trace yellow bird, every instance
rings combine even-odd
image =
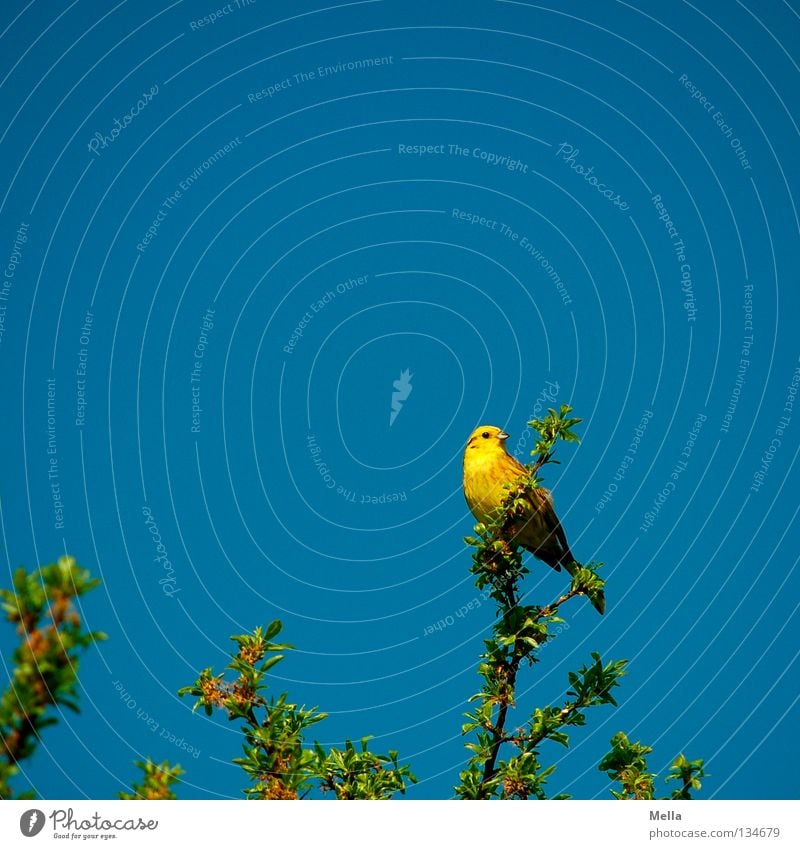
[[[487,524],[496,518],[508,493],[503,484],[514,484],[525,472],[525,468],[507,452],[505,442],[509,435],[496,426],[480,426],[471,434],[465,449],[463,463],[463,487],[467,504],[478,522]],[[560,571],[562,567],[572,576],[580,566],[571,553],[564,531],[555,513],[551,492],[541,487],[530,490],[530,510],[512,530],[512,540],[523,547],[556,571]],[[601,594],[593,605],[603,615],[605,608],[605,599]]]

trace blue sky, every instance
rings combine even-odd
[[[377,750],[398,749],[420,779],[409,797],[447,798],[466,757],[460,717],[477,686],[476,661],[494,614],[472,584],[464,538],[473,526],[461,493],[461,453],[468,434],[482,422],[503,426],[522,460],[531,451],[524,424],[556,399],[583,417],[581,446],[566,446],[546,477],[577,558],[604,561],[609,612],[601,620],[585,602],[573,605],[564,631],[520,682],[518,713],[562,699],[567,674],[593,652],[631,660],[616,709],[598,709],[567,750],[546,747],[542,759],[559,764],[550,788],[582,798],[607,798],[608,783],[595,767],[618,729],[655,748],[650,765],[660,773],[679,752],[707,761],[706,798],[796,798],[790,765],[797,755],[797,456],[800,431],[798,309],[797,4],[676,4],[477,2],[233,3],[10,3],[2,9],[2,149],[0,339],[4,451],[0,489],[4,570],[51,561],[66,549],[104,581],[82,606],[86,622],[111,637],[81,661],[81,715],[65,715],[25,770],[24,779],[46,798],[111,797],[134,776],[132,761],[146,755],[185,766],[184,798],[236,797],[243,785],[236,726],[192,714],[176,693],[204,667],[224,665],[230,636],[279,617],[297,650],[278,669],[274,687],[331,714],[317,732],[325,745],[372,733]],[[551,601],[564,581],[536,561],[525,585],[531,602]],[[14,641],[7,627],[0,640],[6,658]]]

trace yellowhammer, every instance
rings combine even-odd
[[[480,426],[472,433],[465,448],[463,466],[463,485],[466,501],[477,521],[487,524],[496,518],[509,492],[503,484],[515,484],[526,469],[506,451],[505,442],[509,435],[496,426]],[[529,489],[528,502],[531,510],[512,529],[512,541],[520,545],[558,572],[563,567],[572,576],[580,566],[571,552],[563,529],[556,515],[551,494],[546,488]],[[599,613],[604,614],[605,600],[602,594],[593,603]]]

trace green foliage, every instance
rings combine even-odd
[[[681,784],[680,788],[674,790],[669,798],[673,800],[691,799],[690,790],[699,790],[702,786],[701,780],[709,776],[704,770],[704,759],[697,759],[689,762],[682,753],[673,762],[665,781],[668,782],[677,780]]]
[[[258,628],[252,633],[232,637],[239,647],[227,667],[236,677],[228,682],[225,672],[215,676],[210,668],[203,670],[195,683],[180,690],[179,695],[190,695],[198,698],[194,708],[201,707],[210,715],[216,708],[226,711],[229,720],[243,720],[244,756],[233,760],[244,769],[251,783],[244,792],[251,799],[297,799],[305,796],[315,787],[334,792],[339,799],[388,799],[396,792],[405,793],[406,781],[416,781],[408,766],[399,766],[396,752],[378,756],[367,749],[367,737],[362,738],[360,750],[347,740],[344,750],[333,748],[326,752],[318,742],[307,748],[303,739],[306,730],[327,717],[316,709],[289,703],[287,693],[266,698],[267,672],[284,658],[283,652],[293,646],[271,642],[283,625],[276,619],[266,629]]]
[[[13,574],[13,589],[0,589],[0,601],[7,620],[16,626],[20,641],[12,656],[13,671],[8,687],[0,698],[0,799],[13,798],[10,781],[19,771],[19,764],[33,754],[43,729],[57,721],[49,709],[60,705],[78,712],[78,672],[79,656],[82,650],[105,638],[101,632],[85,632],[73,601],[98,585],[100,581],[91,577],[88,570],[80,568],[73,557],[63,556],[56,562],[28,572],[20,566]],[[30,798],[33,794],[26,791],[19,798]]]
[[[118,797],[123,800],[175,800],[176,796],[172,789],[172,785],[178,782],[184,771],[179,765],[171,766],[167,760],[157,765],[148,758],[146,761],[136,761],[135,765],[142,771],[142,778],[140,782],[133,782],[131,793],[119,792]]]
[[[579,418],[568,418],[573,409],[567,405],[561,405],[559,411],[548,409],[548,415],[543,419],[533,419],[528,423],[539,435],[531,454],[533,456],[539,455],[535,465],[535,470],[548,463],[558,463],[559,461],[552,459],[555,446],[559,439],[569,442],[580,443],[580,438],[574,433],[573,428],[583,420]]]
[[[652,752],[652,748],[638,743],[631,743],[625,733],[619,731],[611,740],[612,749],[603,759],[598,766],[598,770],[606,772],[611,780],[619,783],[621,788],[619,792],[612,789],[611,794],[617,799],[646,799],[650,800],[654,798],[654,774],[648,772],[646,757]]]
[[[328,753],[316,742],[314,748],[317,759],[315,766],[316,775],[320,778],[322,790],[335,793],[337,799],[343,800],[362,799],[389,799],[395,791],[405,793],[405,778],[415,782],[408,766],[398,766],[398,752],[390,750],[388,755],[376,755],[368,751],[367,743],[370,737],[363,737],[359,750],[347,739],[344,751],[332,747]]]
[[[637,742],[632,744],[625,733],[619,731],[611,740],[612,749],[603,759],[597,768],[601,771],[606,772],[611,780],[620,784],[620,790],[610,790],[615,799],[625,800],[631,799],[646,800],[655,800],[655,783],[656,775],[648,771],[647,756],[653,752],[652,748]],[[659,799],[686,800],[691,799],[690,790],[701,788],[701,779],[707,776],[703,768],[703,760],[688,761],[682,753],[675,759],[665,781],[679,781],[681,786],[669,796],[659,797]]]
[[[20,771],[20,763],[33,755],[45,728],[58,722],[50,708],[66,707],[77,713],[79,659],[83,650],[106,638],[104,633],[85,631],[74,602],[80,596],[99,586],[100,582],[70,556],[63,556],[56,562],[28,572],[20,566],[12,575],[12,589],[0,589],[0,603],[7,620],[15,625],[20,641],[12,656],[13,671],[7,688],[0,697],[0,799],[14,799],[10,781]],[[169,788],[183,772],[178,766],[172,767],[166,762],[156,765],[149,760],[136,763],[144,772],[142,784],[133,784],[133,794],[120,793],[120,798],[176,798]],[[24,791],[15,798],[34,798],[33,791]]]

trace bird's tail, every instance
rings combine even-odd
[[[565,570],[573,577],[582,566],[578,562],[571,558],[569,559],[565,558],[561,561]],[[605,596],[602,590],[591,601],[593,605],[599,614],[603,615],[605,611]]]

